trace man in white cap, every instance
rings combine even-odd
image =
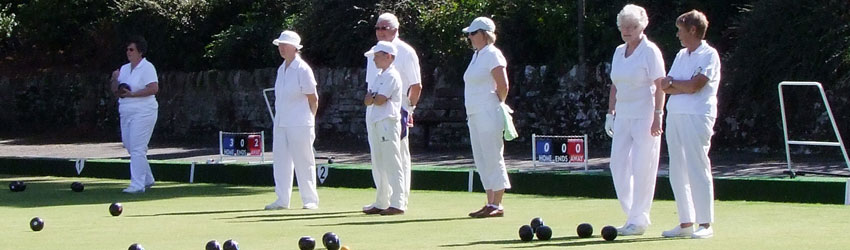
[[[290,205],[293,177],[293,171],[298,179],[299,191],[304,209],[318,209],[319,199],[316,186],[316,174],[314,154],[312,148],[315,137],[315,117],[318,105],[317,84],[311,67],[301,57],[298,51],[302,48],[300,36],[295,31],[286,30],[281,33],[278,39],[272,40],[284,62],[278,68],[275,83],[275,111],[273,137],[273,149],[274,155],[273,172],[275,183],[276,200],[264,208],[267,210],[288,209]]]
[[[399,38],[399,22],[397,17],[390,13],[384,13],[379,16],[375,26],[375,34],[378,41],[385,41],[393,43],[396,47],[398,52],[393,64],[401,77],[402,96],[403,95],[401,108],[402,118],[401,122],[402,126],[400,148],[402,165],[404,172],[404,192],[406,197],[409,197],[411,181],[411,162],[408,132],[408,127],[413,127],[413,114],[419,99],[422,87],[421,82],[421,71],[418,57],[414,48]],[[370,83],[374,81],[375,77],[378,73],[378,69],[375,67],[373,59],[368,57],[367,64],[367,72],[366,81]],[[406,210],[408,202],[405,197],[404,203],[401,208]]]
[[[370,147],[374,181],[376,185],[377,193],[376,202],[364,208],[363,212],[367,214],[396,215],[404,213],[403,205],[405,200],[404,181],[400,152],[401,114],[400,110],[402,105],[402,82],[400,74],[395,68],[393,62],[399,52],[393,43],[386,41],[380,41],[364,55],[372,58],[378,73],[367,85],[367,92],[364,98],[364,103],[367,107],[366,114],[367,131]]]

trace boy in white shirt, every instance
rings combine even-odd
[[[371,50],[365,53],[367,57],[372,56],[376,66],[380,71],[373,81],[368,83],[368,90],[364,99],[364,103],[367,107],[366,117],[368,137],[371,151],[372,166],[376,173],[375,178],[377,193],[376,202],[365,207],[363,212],[367,214],[396,215],[404,213],[403,207],[405,198],[403,170],[401,161],[400,144],[401,127],[400,122],[401,116],[400,111],[402,102],[401,77],[399,73],[392,65],[398,50],[392,42],[380,41]]]

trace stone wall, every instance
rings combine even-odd
[[[162,72],[160,76],[160,92],[157,96],[160,106],[159,118],[155,132],[156,140],[178,140],[214,144],[219,130],[230,131],[265,131],[271,136],[272,124],[261,91],[273,86],[276,68],[266,68],[246,71]],[[41,76],[19,79],[0,78],[0,134],[62,132],[81,136],[106,134],[118,138],[118,117],[116,100],[109,91],[107,73],[81,73],[77,74],[45,74]],[[604,76],[610,65],[600,64],[588,70],[588,81],[576,81],[576,67],[564,68],[559,72],[549,72],[546,66],[537,67],[527,66],[508,69],[511,87],[507,103],[515,109],[514,120],[521,137],[509,144],[528,147],[531,133],[562,135],[589,134],[591,152],[607,152],[611,141],[602,131],[608,99],[608,80]],[[441,148],[468,148],[469,140],[463,105],[463,83],[457,73],[446,73],[439,70],[423,73],[425,87],[415,115],[416,126],[411,131],[411,144],[416,147]],[[365,94],[364,70],[360,68],[316,68],[315,73],[319,86],[320,100],[317,124],[317,141],[328,142],[366,143],[363,98]],[[769,122],[755,123],[769,114],[778,115],[778,108],[760,112],[750,112],[743,101],[729,99],[730,94],[721,92],[720,118],[717,122],[714,148],[750,149],[754,151],[781,150],[781,121],[772,117]],[[847,130],[848,98],[832,90],[829,97],[839,125]],[[818,118],[810,131],[830,132],[831,128],[821,112],[806,112]],[[755,133],[766,128],[779,130],[769,133]],[[767,92],[765,96],[776,96]]]

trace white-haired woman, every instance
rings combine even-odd
[[[478,17],[473,20],[470,26],[463,29],[475,51],[468,67],[464,74],[465,89],[464,96],[474,162],[487,196],[486,206],[468,215],[475,218],[498,217],[504,216],[504,210],[501,204],[505,190],[511,188],[503,157],[504,146],[503,135],[505,118],[500,104],[505,101],[509,88],[506,70],[507,62],[500,50],[493,45],[496,39],[495,31],[496,27],[493,21],[486,17]]]
[[[721,73],[721,66],[718,52],[704,40],[709,21],[701,11],[693,10],[680,15],[676,20],[677,36],[684,48],[678,52],[668,75],[659,85],[664,92],[671,95],[667,104],[667,142],[670,161],[670,182],[677,206],[680,224],[661,234],[666,237],[681,237],[708,238],[713,236],[714,206],[713,180],[710,160],[708,156],[714,123],[717,116],[717,95]],[[696,230],[695,223],[699,226]]]
[[[650,210],[654,195],[660,148],[660,137],[662,133],[662,118],[665,93],[657,88],[655,82],[663,80],[665,76],[664,62],[660,49],[642,33],[648,25],[648,17],[645,9],[636,5],[628,4],[617,14],[617,25],[624,43],[617,47],[613,56],[610,76],[613,83],[610,90],[609,110],[606,116],[605,130],[612,139],[610,169],[616,192],[622,208],[627,217],[625,225],[617,230],[622,235],[642,235],[650,224]]]
[[[300,56],[298,52],[302,47],[300,36],[295,32],[287,30],[281,33],[278,39],[273,40],[273,44],[277,46],[279,54],[285,60],[278,69],[275,84],[275,110],[273,146],[274,158],[273,168],[277,200],[265,207],[266,210],[285,209],[289,208],[292,188],[293,171],[298,179],[299,191],[304,209],[317,209],[319,202],[316,186],[315,158],[312,150],[315,137],[315,117],[318,105],[317,84],[311,67]]]
[[[130,185],[122,192],[129,193],[143,193],[154,184],[155,180],[146,156],[150,139],[158,116],[158,103],[155,96],[158,92],[158,77],[154,65],[144,58],[148,46],[146,40],[139,36],[133,36],[128,42],[126,48],[126,55],[129,62],[113,73],[111,83],[111,89],[118,98],[122,141],[130,156]]]

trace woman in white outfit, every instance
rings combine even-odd
[[[158,115],[158,103],[154,95],[159,91],[157,73],[154,66],[143,57],[147,50],[147,43],[143,37],[133,37],[129,41],[125,51],[129,62],[112,73],[111,89],[118,98],[122,141],[130,156],[130,185],[122,192],[129,193],[142,193],[153,185],[155,180],[146,157],[148,146]]]
[[[278,69],[275,84],[275,110],[273,147],[274,157],[273,168],[277,200],[265,207],[266,210],[289,209],[292,189],[293,172],[297,175],[299,191],[304,209],[317,209],[319,202],[316,186],[316,177],[315,160],[313,150],[313,143],[315,139],[315,117],[318,105],[317,84],[312,69],[299,55],[299,50],[303,47],[300,43],[301,39],[297,33],[288,30],[282,32],[279,37],[272,42],[277,48],[284,61]]]
[[[644,8],[630,4],[624,7],[617,16],[617,25],[624,43],[616,48],[612,61],[611,77],[613,84],[610,89],[609,110],[606,116],[606,132],[613,137],[610,168],[615,189],[622,208],[627,216],[626,224],[617,231],[622,235],[642,235],[650,224],[650,211],[654,194],[659,156],[663,109],[665,94],[656,88],[655,81],[662,81],[665,76],[663,57],[659,48],[642,33],[648,24],[648,17]]]
[[[475,51],[468,67],[464,74],[465,89],[464,97],[474,161],[476,167],[487,195],[487,203],[480,209],[469,214],[470,217],[481,218],[504,216],[504,209],[501,204],[505,190],[511,188],[506,169],[503,156],[504,145],[503,136],[505,118],[500,104],[505,101],[508,91],[508,82],[506,70],[507,62],[500,50],[493,45],[496,39],[495,31],[496,27],[493,21],[486,17],[478,17],[472,21],[471,25],[462,30],[467,36]]]
[[[713,236],[714,206],[713,180],[710,160],[708,156],[714,123],[717,116],[717,93],[721,76],[721,66],[718,52],[704,40],[709,21],[704,14],[695,10],[680,15],[676,20],[677,36],[684,48],[678,52],[667,77],[659,84],[661,89],[670,96],[667,106],[667,131],[666,136],[670,160],[670,181],[676,202],[680,224],[661,234],[666,237],[678,237],[709,238]]]

